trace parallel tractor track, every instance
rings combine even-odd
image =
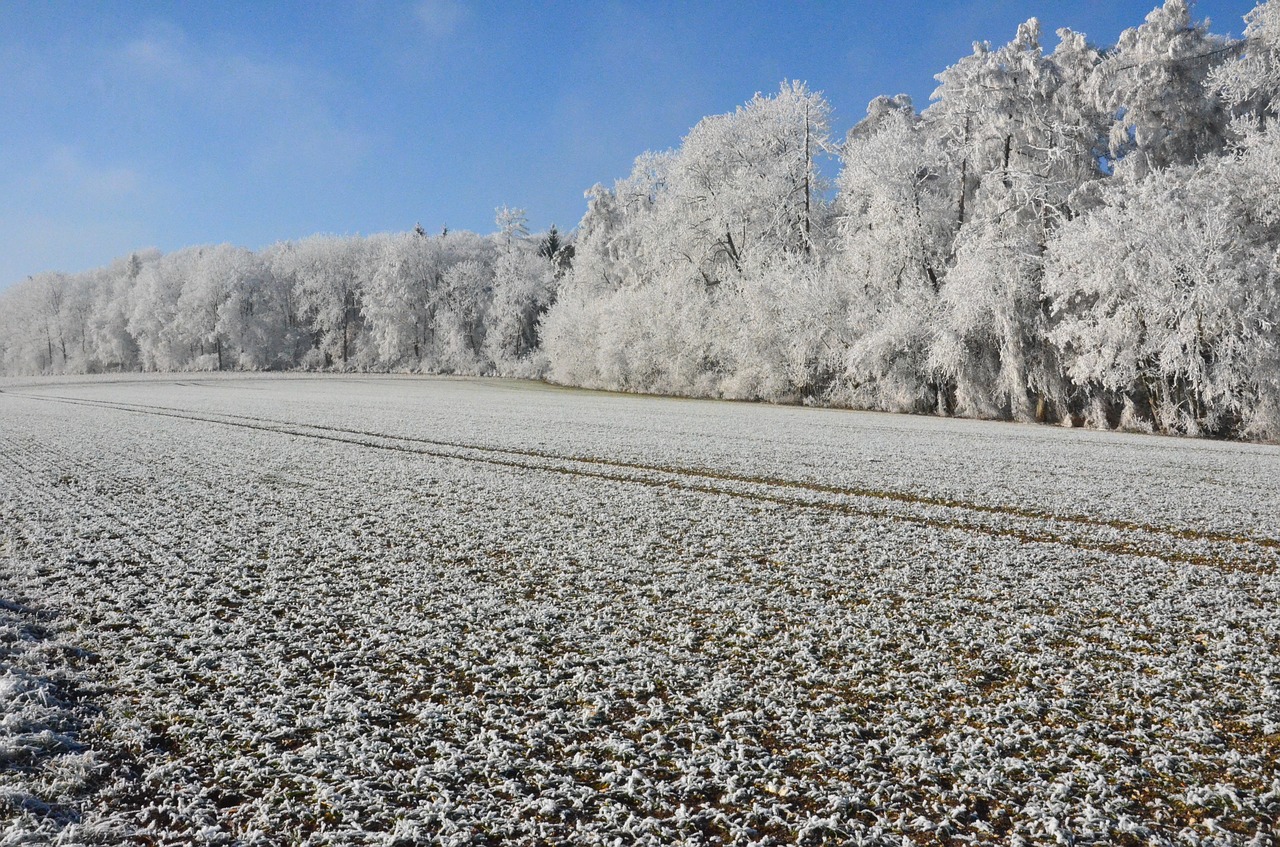
[[[1024,543],[1062,545],[1085,551],[1160,559],[1167,562],[1210,566],[1233,571],[1272,572],[1280,558],[1280,538],[1163,526],[1074,514],[1062,514],[1010,505],[989,504],[889,490],[847,486],[591,456],[574,456],[542,450],[490,446],[224,413],[200,412],[181,408],[45,395],[21,395],[26,399],[103,408],[133,414],[179,419],[434,458],[711,495],[720,495],[791,508],[823,511],[852,517],[885,520],[1011,539]]]

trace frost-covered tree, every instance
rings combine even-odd
[[[743,339],[729,328],[745,306],[741,301],[771,269],[822,252],[827,211],[813,157],[827,147],[828,106],[820,96],[798,83],[789,83],[773,97],[758,96],[733,113],[706,118],[693,128],[676,152],[640,156],[631,176],[610,190],[598,186],[589,193],[590,205],[580,227],[573,268],[543,326],[552,378],[595,385],[681,393],[721,393],[732,377]]]
[[[57,272],[46,272],[36,276],[30,281],[37,295],[39,322],[45,342],[47,364],[45,370],[53,372],[67,372],[70,356],[75,351],[73,304],[75,297],[75,281],[73,276]]]
[[[235,271],[233,254],[236,249],[229,244],[211,247],[203,247],[187,254],[189,265],[182,274],[182,287],[176,304],[175,328],[192,346],[191,367],[203,370],[223,370],[227,363],[224,334],[220,325],[220,317],[223,307],[239,283]]]
[[[734,112],[702,119],[685,138],[668,177],[668,192],[659,205],[663,225],[659,231],[668,238],[673,261],[686,263],[684,272],[710,286],[781,256],[811,252],[824,214],[822,195],[824,187],[814,164],[815,157],[828,147],[829,107],[820,94],[811,91],[802,83],[785,83],[774,97],[757,96]]]
[[[527,214],[525,209],[504,205],[495,209],[495,222],[498,228],[497,233],[507,246],[514,240],[524,238],[529,235]]]
[[[1236,111],[1250,118],[1251,129],[1269,122],[1280,110],[1280,4],[1273,0],[1267,0],[1256,7],[1247,15],[1244,42],[1237,58],[1214,67],[1209,76],[1209,83],[1213,90],[1225,99]]]
[[[215,254],[220,271],[234,282],[218,310],[216,332],[224,344],[219,356],[219,367],[255,370],[290,367],[294,365],[305,337],[292,310],[291,287],[290,282],[277,278],[265,257],[242,248],[223,248]]]
[[[493,295],[485,349],[488,356],[503,371],[529,356],[538,346],[537,325],[553,299],[555,292],[555,269],[553,264],[535,251],[523,247],[500,255],[494,266]]]
[[[1059,320],[1053,336],[1065,353],[1068,372],[1088,406],[1085,412],[1099,424],[1119,422],[1190,434],[1275,435],[1280,431],[1280,240],[1280,138],[1272,120],[1280,78],[1275,69],[1280,37],[1274,3],[1265,3],[1250,13],[1243,54],[1218,66],[1208,80],[1237,114],[1238,148],[1228,154],[1112,185],[1100,194],[1101,206],[1061,230],[1052,246],[1048,286]]]
[[[1052,335],[1065,352],[1070,379],[1087,390],[1094,405],[1088,411],[1098,423],[1123,416],[1130,424],[1189,434],[1238,434],[1247,430],[1273,430],[1275,403],[1280,387],[1276,366],[1280,353],[1276,324],[1280,317],[1280,290],[1277,286],[1276,244],[1280,229],[1253,221],[1239,202],[1246,192],[1221,188],[1248,175],[1249,165],[1237,159],[1198,169],[1183,167],[1157,172],[1136,183],[1112,186],[1101,209],[1063,229],[1054,242],[1047,286],[1060,319]]]
[[[86,368],[91,372],[100,370],[111,372],[134,370],[140,368],[139,349],[137,340],[129,328],[137,282],[145,266],[158,260],[161,255],[157,249],[134,252],[104,268],[91,272],[96,279],[94,303],[92,309],[91,326],[93,357]]]
[[[4,336],[5,360],[7,369],[12,373],[51,373],[64,372],[66,368],[65,343],[62,327],[63,308],[66,288],[66,275],[52,272],[47,272],[30,277],[6,293],[4,308],[0,310],[0,329]]]
[[[630,314],[637,298],[631,293],[655,282],[656,269],[670,262],[669,251],[660,246],[657,206],[667,195],[668,178],[676,153],[645,153],[636,159],[631,175],[615,182],[613,189],[597,184],[586,192],[587,210],[579,225],[574,265],[559,287],[557,300],[541,321],[540,336],[548,359],[549,375],[554,381],[597,387],[617,387],[632,383],[627,358],[645,354],[625,344],[622,336],[632,328],[620,316]]]
[[[658,231],[658,203],[666,199],[670,172],[675,160],[675,154],[647,152],[636,159],[631,174],[625,179],[617,181],[612,190],[598,184],[586,192],[588,208],[578,228],[577,253],[569,289],[588,295],[609,292],[650,281],[654,270],[660,263],[670,263],[670,251],[663,246],[664,235]]]
[[[440,238],[429,237],[420,230],[414,232],[375,238],[373,272],[365,289],[364,312],[379,361],[386,367],[421,367],[431,351],[435,332],[435,323],[445,264]]]
[[[1223,149],[1231,116],[1213,87],[1205,85],[1218,66],[1231,57],[1237,46],[1230,39],[1210,33],[1205,23],[1192,20],[1190,0],[1169,0],[1149,14],[1142,25],[1123,31],[1116,46],[1099,66],[1091,84],[1100,107],[1113,116],[1109,153],[1113,166],[1124,175],[1138,179],[1153,170],[1195,162],[1200,157]]]
[[[927,360],[941,286],[956,229],[947,188],[950,181],[946,153],[940,141],[920,119],[907,95],[871,101],[866,118],[851,130],[842,151],[842,168],[838,181],[838,269],[847,290],[825,297],[839,328],[829,346],[838,349],[848,403],[897,411],[926,411],[936,406],[938,394]]]
[[[485,320],[493,290],[493,276],[491,267],[475,259],[465,259],[449,267],[443,274],[441,289],[441,306],[437,314],[437,326],[441,338],[442,366],[445,370],[460,372],[482,372],[488,369],[482,350],[485,336]]]
[[[1021,26],[1013,42],[996,50],[979,43],[972,55],[939,75],[935,101],[924,116],[950,153],[958,231],[954,243],[954,262],[941,289],[939,330],[930,349],[929,364],[955,394],[942,400],[961,414],[1041,420],[1061,414],[1062,379],[1052,346],[1048,344],[1047,305],[1042,288],[1044,253],[1052,230],[1073,215],[1072,198],[1082,184],[1101,175],[1097,160],[1102,119],[1089,106],[1083,89],[1099,57],[1081,36],[1066,30],[1059,31],[1060,45],[1051,57],[1042,53],[1039,23],[1034,18]]]
[[[188,248],[164,256],[141,267],[134,285],[128,329],[137,344],[140,364],[145,371],[167,371],[187,369],[195,354],[195,346],[179,322],[179,301],[187,275],[199,248]]]
[[[551,249],[546,249],[551,236],[559,237],[553,228],[542,245],[527,239],[528,231],[522,210],[498,209],[497,222],[501,242],[493,273],[493,291],[485,335],[484,353],[500,373],[529,375],[536,371],[527,361],[538,345],[537,326],[555,296],[560,247],[558,243]]]
[[[293,280],[293,298],[299,314],[312,336],[314,356],[309,362],[312,366],[349,368],[354,365],[364,327],[361,309],[364,281],[368,276],[372,258],[368,240],[354,237],[314,236],[291,244],[273,254],[273,271]]]

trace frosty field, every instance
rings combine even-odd
[[[240,377],[0,381],[0,845],[33,842],[170,844],[853,843],[1276,844],[1280,804],[1280,448],[942,419],[599,394],[514,382],[398,377]]]

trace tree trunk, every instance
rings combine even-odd
[[[1012,181],[1009,172],[1009,167],[1011,158],[1013,135],[1011,134],[1006,136],[1004,147],[1003,160],[1003,183],[1006,189],[1012,189]]]
[[[811,249],[811,178],[812,164],[810,144],[811,138],[808,103],[806,100],[805,110],[804,153],[805,151],[803,187],[804,191],[804,219],[803,223],[804,235],[804,242],[803,249],[807,254]]]
[[[969,140],[971,117],[966,116],[964,138],[962,148],[965,152],[961,165],[959,202],[958,207],[958,225],[957,229],[962,228],[965,222],[967,187],[967,169],[968,164],[967,147]]]

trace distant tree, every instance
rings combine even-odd
[[[280,264],[279,271],[294,280],[294,298],[303,322],[308,326],[319,365],[326,367],[339,366],[344,369],[351,368],[364,327],[362,310],[363,284],[368,275],[371,258],[367,239],[314,236],[292,244],[289,250],[278,253],[273,259]]]
[[[176,305],[175,320],[178,329],[192,344],[192,366],[201,369],[223,370],[229,363],[221,318],[224,305],[242,283],[236,272],[233,255],[236,249],[227,244],[214,247],[200,248],[192,255],[183,275],[182,288]]]
[[[435,315],[444,266],[440,243],[443,238],[431,238],[416,231],[406,236],[386,236],[375,239],[373,273],[366,287],[364,299],[364,312],[380,362],[387,367],[397,367],[406,364],[419,368],[428,352],[435,330]]]
[[[127,329],[137,344],[141,369],[148,371],[164,371],[183,370],[189,368],[195,352],[193,340],[184,334],[184,327],[178,322],[179,299],[191,266],[200,248],[187,248],[161,257],[142,266],[134,285]]]
[[[563,247],[557,227],[553,223],[549,229],[547,234],[539,246],[538,254],[550,261],[555,261]]]
[[[493,277],[491,269],[475,259],[466,259],[448,267],[442,278],[441,305],[437,318],[445,355],[444,361],[447,371],[476,372],[486,369],[481,354],[485,336],[485,320],[493,290]]]
[[[525,210],[521,208],[515,208],[504,205],[495,209],[495,221],[500,235],[508,247],[515,240],[527,237],[529,233],[527,222],[527,216]]]
[[[537,325],[555,295],[556,265],[540,250],[529,249],[529,245],[521,245],[516,249],[510,249],[501,254],[494,265],[493,294],[485,336],[485,352],[501,372],[507,372],[532,353],[538,345]]]

